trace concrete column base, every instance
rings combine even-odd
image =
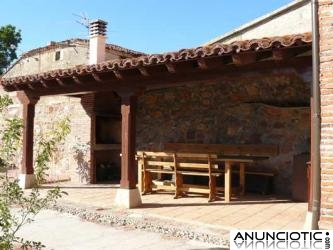
[[[303,230],[312,230],[312,219],[313,215],[311,211],[308,211],[306,215],[306,218],[303,226]]]
[[[121,188],[117,190],[115,201],[115,205],[126,208],[132,208],[140,206],[142,203],[141,196],[139,191],[138,188],[132,189],[121,189]]]
[[[36,184],[36,178],[34,174],[19,174],[18,178],[19,182],[19,186],[23,189],[26,189],[34,187]]]

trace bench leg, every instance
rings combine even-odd
[[[145,194],[152,192],[152,178],[151,173],[147,172],[144,172],[143,176],[144,182],[144,186],[142,194],[144,195]]]
[[[215,200],[216,198],[216,176],[210,176],[209,181],[209,197],[208,202],[211,202]]]
[[[174,199],[177,199],[180,195],[181,197],[181,193],[180,189],[181,189],[183,184],[183,180],[182,175],[179,174],[175,174],[175,194]]]

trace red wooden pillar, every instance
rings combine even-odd
[[[121,99],[122,128],[121,157],[121,175],[120,188],[117,192],[115,203],[119,206],[129,208],[136,207],[142,204],[141,197],[138,188],[136,188],[136,163],[135,159],[136,129],[136,112],[137,96],[133,93],[120,93]]]
[[[136,180],[135,175],[136,169],[135,154],[136,132],[136,106],[137,98],[135,95],[127,94],[121,96],[122,100],[121,104],[122,124],[122,144],[121,149],[122,153],[121,166],[121,178],[120,187],[127,189],[132,189],[136,188]]]
[[[34,126],[35,104],[39,101],[39,97],[34,96],[30,96],[23,92],[19,92],[17,96],[20,101],[23,105],[23,126],[24,124],[23,133],[23,154],[21,170],[20,181],[22,187],[27,188],[31,187],[34,181],[33,156],[33,140],[34,136],[33,134],[34,130]]]

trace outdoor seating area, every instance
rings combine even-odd
[[[267,171],[263,172],[256,169],[256,162],[262,160],[268,160],[269,158],[278,154],[278,148],[274,145],[235,145],[201,144],[175,144],[166,143],[164,147],[170,150],[161,152],[143,151],[138,151],[136,156],[138,164],[138,185],[143,195],[162,190],[172,191],[175,198],[185,197],[189,193],[199,193],[208,194],[208,201],[211,202],[223,198],[225,202],[230,202],[232,195],[244,196],[246,187],[246,175],[272,177],[276,174],[272,171]],[[187,177],[198,177],[202,180],[199,184],[195,182],[186,182]],[[238,179],[236,185],[233,185],[233,175],[237,175]]]

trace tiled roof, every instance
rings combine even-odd
[[[144,67],[148,67],[161,64],[174,63],[190,60],[197,60],[201,58],[206,58],[217,57],[237,53],[257,52],[269,50],[297,47],[311,44],[312,40],[312,36],[311,33],[304,33],[302,34],[290,35],[279,37],[274,37],[241,41],[234,42],[228,45],[222,44],[216,44],[208,46],[189,49],[183,49],[179,51],[160,54],[146,55],[138,57],[119,60],[112,60],[93,65],[83,65],[72,68],[52,71],[39,74],[11,78],[1,79],[1,83],[4,87],[16,84],[21,84],[27,82],[34,82],[44,80],[88,74],[94,72],[103,72],[123,70]]]

